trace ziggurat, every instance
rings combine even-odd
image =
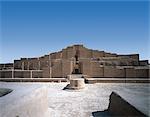
[[[148,60],[139,60],[139,54],[121,55],[114,53],[108,53],[108,52],[89,49],[85,47],[82,45],[73,45],[61,50],[61,51],[35,58],[22,58],[19,60],[14,60],[14,63],[2,64],[0,64],[0,77],[3,78],[12,78],[10,77],[19,78],[65,78],[69,75],[78,72],[78,74],[82,74],[89,78],[142,78],[146,78],[150,77],[149,70],[150,72]],[[78,59],[78,63],[76,63],[76,56]]]

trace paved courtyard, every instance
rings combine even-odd
[[[61,90],[67,85],[64,83],[60,83],[62,84],[50,84],[48,85],[49,89],[49,95],[48,93],[49,99],[49,109],[50,107],[52,113],[51,114],[55,117],[61,117],[59,116],[65,117],[69,116],[74,117],[85,117],[92,116],[92,112],[101,111],[102,111],[108,108],[109,100],[109,96],[113,90],[119,94],[125,99],[135,106],[140,110],[148,115],[150,98],[149,87],[150,85],[148,84],[128,84],[118,83],[120,84],[112,83],[105,83],[91,84],[87,84],[85,89],[84,89],[80,91],[71,91]]]
[[[31,89],[37,85],[42,86],[46,86],[48,89],[48,104],[51,117],[93,117],[92,112],[101,111],[102,111],[108,108],[109,100],[109,96],[113,90],[116,92],[129,102],[140,110],[144,113],[150,116],[150,111],[149,113],[150,107],[150,90],[149,92],[150,85],[148,84],[125,83],[106,83],[90,84],[86,84],[86,88],[79,91],[62,90],[68,84],[66,83],[2,83],[1,81],[1,87],[8,87],[13,89],[17,89],[21,87],[25,90],[21,90],[17,92],[19,93],[24,92],[30,88]]]

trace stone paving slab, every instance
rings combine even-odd
[[[8,83],[0,82],[0,87],[3,88],[7,88],[12,89],[14,90],[10,93],[4,96],[0,97],[0,117],[46,117],[50,116],[48,105],[47,89],[45,86],[39,85],[28,84],[20,83]]]
[[[109,101],[109,97],[112,91],[114,91],[121,95],[122,97],[128,101],[137,108],[141,111],[147,115],[150,115],[149,110],[150,95],[149,90],[149,84],[139,84],[131,83],[127,84],[123,83],[116,84],[118,83],[100,83],[96,84],[86,84],[85,89],[78,91],[66,91],[62,90],[63,88],[66,84],[60,84],[59,86],[56,84],[49,84],[49,108],[53,109],[51,114],[55,117],[60,117],[58,116],[65,117],[69,117],[67,116],[76,117],[92,117],[92,112],[101,111],[103,111],[108,108]]]
[[[84,89],[77,91],[63,90],[63,88],[69,83],[42,83],[38,82],[34,83],[30,83],[26,82],[27,83],[7,82],[9,83],[0,82],[1,87],[17,89],[22,86],[23,90],[18,90],[15,95],[20,95],[31,90],[40,85],[41,86],[46,86],[48,90],[48,105],[51,117],[93,117],[92,113],[98,111],[103,111],[108,108],[109,102],[109,97],[112,91],[116,92],[127,101],[145,114],[149,116],[150,116],[150,84],[148,83],[102,83],[90,84],[86,84]]]

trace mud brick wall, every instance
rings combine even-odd
[[[145,66],[148,65],[148,60],[141,60],[143,61],[139,61],[139,65],[141,66]]]
[[[99,62],[93,61],[91,63],[91,71],[90,76],[93,77],[103,77],[104,76],[103,72],[104,74],[103,70],[103,67],[100,67]]]
[[[14,65],[12,64],[14,63],[8,63],[4,64],[0,64],[0,70],[5,69],[12,69]]]
[[[104,57],[105,56],[105,52],[103,51],[99,51],[99,57]]]
[[[75,56],[75,49],[73,47],[69,47],[66,49],[67,53],[67,59],[71,58]]]
[[[150,68],[148,71],[148,76],[150,79]]]
[[[22,64],[21,60],[14,60],[14,69],[22,69]]]
[[[5,65],[6,69],[8,67],[13,67],[13,63],[6,63]]]
[[[136,70],[133,68],[125,68],[126,78],[135,78],[136,76]]]
[[[139,54],[132,54],[128,56],[131,58],[137,60],[139,60]]]
[[[104,53],[97,51],[99,50],[94,50],[92,53],[92,58],[98,58],[105,55],[104,54]]]
[[[0,70],[2,70],[3,69],[5,64],[0,64]]]
[[[124,69],[120,69],[113,67],[104,67],[104,77],[116,77],[120,78],[125,77],[125,74]]]
[[[70,74],[72,73],[75,60],[75,56],[77,49],[78,51],[79,56],[79,60],[81,67],[81,72],[85,75],[87,75],[91,77],[124,77],[131,78],[138,77],[142,78],[150,76],[149,73],[149,69],[147,68],[147,70],[142,68],[140,69],[133,69],[140,65],[140,67],[144,67],[148,67],[148,61],[147,60],[139,61],[139,54],[122,55],[118,55],[114,53],[110,53],[102,51],[95,50],[89,49],[85,47],[82,45],[73,45],[75,46],[70,46],[66,48],[61,51],[35,58],[21,58],[21,60],[14,60],[14,69],[25,70],[43,70],[43,73],[39,72],[35,73],[35,77],[39,77],[42,73],[42,77],[65,77]],[[21,72],[19,72],[15,73],[16,77],[28,77],[28,71],[25,76],[25,74]],[[7,69],[11,69],[9,65],[5,64],[0,64],[0,69],[3,69],[5,65]],[[124,67],[127,66],[125,69],[118,69],[116,66]],[[6,72],[6,77],[10,77],[8,72],[7,74]],[[129,68],[128,66],[132,66],[134,68]],[[4,73],[1,73],[1,77],[3,75],[4,77]],[[71,60],[72,62],[72,68],[71,65]]]
[[[13,76],[14,75],[13,77],[16,78],[30,78],[31,76],[31,71],[27,70],[28,71],[24,70],[22,71],[20,70],[18,71],[13,71]],[[6,71],[0,71],[0,78],[12,78],[12,72],[12,71],[8,71],[4,70]],[[32,71],[32,77],[35,78],[41,78],[42,76],[42,71]]]
[[[114,54],[105,52],[104,55],[106,57],[116,57],[118,55]]]
[[[149,76],[149,70],[148,69],[144,69],[140,68],[142,69],[135,69],[136,73],[136,77],[140,78],[144,78]]]
[[[62,73],[61,77],[67,77],[67,75],[70,75],[72,73],[71,68],[71,61],[67,60],[61,61],[62,63]]]
[[[24,65],[25,67],[23,68],[28,69],[29,68],[31,70],[38,70],[39,68],[39,62],[38,58],[32,58],[27,61],[29,62],[25,62]],[[28,66],[28,64],[29,64],[29,65]]]
[[[87,58],[87,57],[89,53],[89,51],[85,48],[82,46],[80,46],[79,49],[80,50],[79,53],[79,57],[82,58]]]
[[[51,53],[50,56],[51,59],[61,59],[62,57],[62,51],[58,51],[60,52]]]
[[[29,60],[28,59],[23,61],[24,63],[24,70],[29,70]]]
[[[40,64],[40,69],[41,71],[44,67],[45,70],[45,68],[50,66],[50,60],[48,59],[50,59],[49,55],[47,55],[39,58]]]
[[[0,70],[0,78],[12,78],[12,71],[4,71]]]
[[[92,55],[92,50],[90,49],[88,50],[87,48],[87,56],[86,54],[87,58],[92,58],[93,54]]]
[[[56,59],[56,53],[51,53],[50,56],[51,59]]]
[[[115,68],[114,71],[114,76],[112,77],[115,77],[118,78],[116,77],[121,78],[125,77],[125,73],[124,69],[119,69]]]
[[[50,68],[48,67],[43,67],[42,70],[43,70],[42,75],[43,78],[49,78],[50,76]]]
[[[14,78],[30,78],[30,71],[14,71]]]
[[[80,60],[82,64],[81,69],[82,74],[90,76],[91,74],[91,61],[88,59],[84,59],[82,60],[83,59]]]
[[[32,77],[35,78],[42,78],[43,76],[43,71],[32,71]]]
[[[105,65],[104,70],[104,77],[114,77],[115,68],[113,67],[106,67]]]
[[[136,65],[139,63],[135,61],[135,59],[128,58],[130,59],[126,59],[120,60],[120,62],[121,64],[129,66]]]
[[[24,68],[28,66],[24,66],[26,65],[25,62],[28,61],[28,58],[21,58],[21,69],[24,70],[26,69]]]
[[[62,56],[61,52],[57,52],[55,57],[57,58],[55,59],[61,59],[62,57]]]
[[[23,78],[30,78],[31,76],[30,71],[22,71],[22,74]],[[16,71],[16,73],[17,73],[17,72]]]
[[[64,49],[62,51],[62,59],[67,59],[68,55],[67,57],[67,51],[68,50]]]
[[[14,60],[14,69],[19,69],[22,70],[20,69],[24,70],[28,70],[29,68],[29,62],[30,60],[26,58],[21,58],[21,60]]]
[[[139,62],[139,54],[131,54],[129,55],[118,55],[118,57],[126,58],[128,60],[133,59],[134,61]],[[138,63],[138,64],[139,64],[140,63]]]
[[[62,61],[60,60],[56,60],[52,61],[52,77],[62,77]],[[43,71],[44,71],[44,70],[43,69]]]

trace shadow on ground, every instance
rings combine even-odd
[[[0,88],[0,97],[4,96],[12,92],[13,90],[12,89],[4,88]]]
[[[108,110],[103,110],[105,111],[98,111],[92,112],[93,117],[111,117],[110,112],[109,114]]]

